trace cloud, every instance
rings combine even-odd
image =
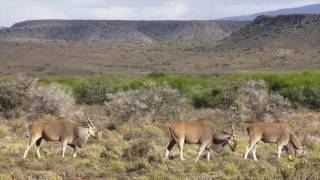
[[[182,16],[188,12],[188,7],[181,1],[173,1],[171,2],[167,2],[163,3],[159,6],[134,7],[116,6],[111,6],[103,8],[98,8],[94,9],[91,15],[92,17],[100,19],[120,19],[133,20],[140,19],[138,20],[149,19],[180,19],[184,17]]]
[[[309,4],[319,3],[319,0],[271,0],[267,1],[263,0],[193,0],[27,0],[0,0],[0,26],[10,26],[14,23],[21,21],[32,19],[99,19],[144,20],[173,20],[178,19],[182,20],[195,19],[214,19],[228,16],[232,16],[256,13],[258,12],[285,8],[301,6]]]

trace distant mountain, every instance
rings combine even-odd
[[[239,16],[222,18],[220,19],[226,20],[245,21],[249,21],[253,20],[257,17],[263,15],[271,16],[275,16],[283,14],[283,15],[288,14],[320,14],[320,4],[312,4],[314,5],[309,5],[300,7],[283,9],[278,10],[270,11],[263,12],[250,15]]]
[[[84,40],[134,42],[174,41],[199,40],[219,40],[235,32],[248,23],[245,21],[226,21],[222,20],[208,21],[128,21],[106,20],[34,20],[17,23],[9,28],[0,30],[0,39],[14,39],[18,38],[29,39],[42,39],[65,40],[74,40],[79,41]]]
[[[320,47],[320,14],[298,14],[296,15],[280,15],[275,17],[265,16],[259,16],[253,21],[247,25],[223,40],[218,47],[223,49],[252,48],[263,48],[267,47],[274,48],[313,48]]]

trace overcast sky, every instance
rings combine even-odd
[[[275,10],[277,9],[295,7],[311,4],[320,3],[320,0],[0,0],[0,26],[10,26],[15,23],[21,21],[33,19],[105,19],[128,20],[174,20],[207,19],[215,19],[224,17],[251,14],[263,11]]]

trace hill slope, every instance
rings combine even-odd
[[[256,19],[230,36],[226,38],[220,43],[219,48],[225,49],[236,48],[255,48],[259,47],[282,48],[311,48],[320,47],[320,15],[314,14],[304,14],[302,15],[281,15],[276,17],[262,16],[257,17]]]
[[[314,5],[309,5],[300,7],[283,9],[271,11],[268,11],[254,14],[241,16],[230,17],[222,18],[222,19],[226,20],[251,21],[255,19],[257,17],[262,15],[273,16],[289,14],[320,14],[320,4],[312,4]]]
[[[102,40],[128,42],[150,42],[162,40],[178,41],[193,40],[218,40],[223,38],[238,30],[248,22],[226,21],[123,21],[93,20],[35,20],[31,21],[27,21],[15,24],[10,28],[0,30],[0,39],[14,39],[18,38],[33,39],[47,39],[70,40]]]

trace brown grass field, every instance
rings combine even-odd
[[[204,157],[198,163],[194,162],[198,147],[194,145],[185,145],[185,161],[181,162],[178,156],[178,148],[174,147],[169,161],[164,160],[164,150],[169,138],[167,131],[161,123],[145,123],[141,124],[131,123],[125,123],[115,129],[107,129],[108,117],[101,115],[95,121],[98,127],[102,130],[99,139],[90,139],[89,143],[79,151],[78,158],[72,158],[72,150],[68,148],[65,160],[61,158],[61,145],[57,143],[43,143],[41,150],[42,158],[38,160],[34,149],[32,148],[27,159],[22,158],[27,140],[27,127],[29,122],[24,118],[5,120],[1,120],[0,131],[1,142],[0,147],[0,179],[125,179],[223,179],[316,179],[320,176],[319,172],[320,164],[320,144],[319,140],[320,134],[320,113],[303,111],[291,113],[282,121],[288,122],[299,134],[299,138],[308,134],[305,145],[307,154],[304,158],[297,158],[289,159],[287,154],[283,152],[281,160],[276,159],[276,145],[264,144],[259,145],[257,151],[259,162],[255,164],[250,154],[248,160],[243,160],[243,156],[248,139],[244,123],[236,126],[236,131],[239,136],[238,152],[234,153],[227,147],[220,153],[216,153],[216,146],[213,150],[214,154],[209,162]],[[230,131],[230,125],[225,123],[223,112],[215,110],[199,110],[189,109],[184,119],[195,119],[201,117],[210,117],[220,128]],[[97,114],[98,107],[91,108]]]
[[[182,42],[132,43],[81,41],[38,40],[23,40],[0,40],[0,73],[4,75],[21,73],[32,76],[45,76],[49,75],[62,76],[80,76],[94,74],[109,74],[125,76],[127,77],[144,75],[153,72],[162,72],[172,74],[200,74],[209,75],[224,74],[242,72],[282,72],[315,69],[320,68],[320,63],[319,58],[320,52],[318,48],[273,48],[269,47],[261,48],[247,48],[227,49],[221,50],[214,48],[217,42],[190,42],[186,41]]]

